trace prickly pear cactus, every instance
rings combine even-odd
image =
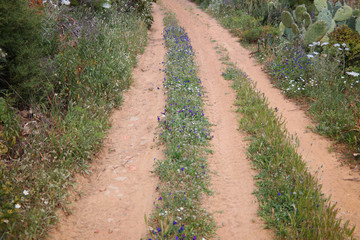
[[[290,12],[286,11],[283,11],[281,16],[282,22],[283,23],[285,27],[290,28],[291,28],[291,27],[294,22],[294,20]]]
[[[285,31],[285,27],[286,28],[284,24],[281,22],[280,21],[279,27],[280,35],[283,35]]]
[[[360,35],[360,18],[357,18],[356,25],[355,24],[355,29]]]
[[[307,28],[311,25],[309,24],[312,24],[312,20],[310,14],[306,12],[303,14],[303,16],[305,23],[305,28]]]
[[[320,13],[324,7],[325,8],[327,9],[328,7],[327,0],[314,0],[314,4],[316,8]]]
[[[337,11],[334,16],[334,20],[339,22],[341,21],[345,21],[349,19],[352,15],[352,11],[353,11],[351,7],[346,5],[345,6],[337,10]]]
[[[331,25],[333,20],[332,18],[332,14],[331,13],[328,9],[324,8],[319,14],[318,13],[317,20],[322,20],[326,22],[327,23],[327,27],[330,28]]]
[[[317,21],[311,25],[310,25],[305,34],[304,39],[305,44],[309,44],[313,42],[316,42],[320,40],[326,35],[327,31],[327,24],[325,21],[321,20]]]
[[[302,5],[300,5],[296,7],[295,12],[296,21],[299,23],[300,22],[303,20],[303,16],[306,11],[306,8],[304,4]]]
[[[336,27],[336,23],[332,18],[331,24],[328,28],[327,33],[328,34],[332,33],[335,29]]]
[[[292,30],[295,35],[299,35],[300,33],[300,31],[297,24],[293,23],[291,27]]]

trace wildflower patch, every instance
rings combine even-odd
[[[188,36],[184,29],[176,25],[169,25],[165,28],[164,35],[167,51],[165,66],[166,77],[163,83],[163,88],[167,95],[166,105],[164,110],[158,118],[159,124],[159,143],[165,145],[166,160],[155,160],[155,173],[159,176],[160,182],[157,188],[159,193],[154,212],[149,222],[150,226],[149,239],[206,239],[214,235],[216,227],[212,217],[200,206],[204,194],[211,194],[210,185],[210,177],[206,157],[209,152],[209,141],[212,137],[210,130],[210,124],[204,114],[202,98],[204,94],[200,79],[197,76],[196,65],[194,61],[194,53]]]

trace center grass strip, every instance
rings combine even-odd
[[[202,199],[205,194],[211,194],[209,170],[207,164],[207,153],[212,152],[208,148],[211,137],[210,124],[204,115],[202,98],[204,95],[200,80],[197,76],[197,69],[194,60],[194,53],[189,38],[184,29],[176,25],[167,25],[164,32],[165,43],[168,50],[165,65],[166,78],[164,80],[164,88],[167,93],[167,102],[164,110],[158,118],[160,131],[160,143],[165,145],[166,159],[155,161],[155,173],[159,176],[160,182],[158,186],[159,197],[156,204],[156,208],[149,221],[150,226],[149,239],[207,239],[214,236],[216,228],[213,218],[201,206]],[[170,18],[167,22],[177,22]]]
[[[353,239],[352,234],[355,228],[350,228],[347,221],[343,226],[340,220],[336,218],[337,210],[321,192],[321,187],[316,178],[308,172],[305,164],[297,153],[292,139],[284,126],[284,121],[279,117],[274,109],[269,108],[267,100],[263,95],[256,90],[255,86],[245,73],[233,67],[228,67],[223,75],[226,80],[233,80],[233,87],[237,93],[236,105],[238,106],[238,112],[242,113],[240,120],[240,127],[252,136],[248,152],[256,168],[259,172],[256,177],[258,188],[255,192],[260,205],[260,214],[266,220],[268,227],[274,228],[280,240],[281,239]]]

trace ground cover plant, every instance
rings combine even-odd
[[[212,137],[209,129],[210,125],[203,112],[203,104],[202,99],[204,95],[200,80],[197,76],[197,69],[194,60],[194,53],[188,36],[184,29],[177,25],[174,16],[168,15],[164,20],[167,26],[164,31],[165,44],[168,50],[164,64],[166,76],[163,87],[167,97],[165,109],[158,118],[159,124],[159,143],[165,146],[166,159],[155,160],[155,173],[159,176],[160,182],[157,188],[159,195],[158,201],[154,203],[156,207],[150,218],[145,220],[150,225],[149,239],[207,239],[214,236],[216,228],[212,216],[201,207],[201,200],[205,194],[211,194],[210,183],[210,175],[206,157],[209,152],[209,141]]]
[[[279,239],[352,239],[352,233],[355,229],[349,227],[347,221],[344,225],[336,216],[338,211],[321,192],[321,187],[318,183],[316,177],[308,173],[306,166],[296,151],[294,140],[287,131],[283,121],[275,109],[269,108],[266,98],[256,90],[255,84],[240,70],[232,66],[227,68],[223,75],[225,79],[233,81],[233,87],[237,93],[237,99],[235,103],[238,107],[238,112],[242,114],[239,119],[240,129],[244,130],[251,136],[248,151],[250,157],[255,167],[259,172],[256,177],[258,189],[254,192],[259,200],[260,210],[260,215],[265,219],[268,226],[275,230]]]
[[[0,106],[0,239],[38,239],[46,236],[47,227],[57,221],[55,210],[61,208],[67,213],[68,191],[73,184],[72,179],[75,172],[88,173],[88,164],[101,147],[102,141],[109,126],[108,117],[112,108],[120,106],[122,91],[131,84],[131,71],[136,62],[136,55],[142,52],[147,40],[147,26],[136,11],[119,11],[115,8],[95,10],[90,8],[68,6],[69,1],[63,1],[63,5],[54,1],[46,2],[32,7],[27,16],[41,17],[38,50],[42,55],[36,74],[31,74],[32,78],[18,78],[17,84],[11,84],[11,75],[2,74],[0,79],[9,83],[6,88],[1,89]],[[19,10],[5,4],[20,4],[16,1],[0,3],[1,17],[12,16],[14,22],[21,24],[24,17],[20,14],[10,12]],[[2,51],[1,71],[12,73],[12,62],[8,62],[6,45],[1,45]],[[13,45],[26,45],[26,41],[12,41]],[[29,8],[28,2],[24,0],[22,8]],[[3,14],[5,9],[9,15]]]

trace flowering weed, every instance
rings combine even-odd
[[[188,36],[184,29],[175,24],[174,16],[169,15],[164,20],[167,25],[164,31],[164,38],[168,51],[166,55],[165,69],[163,71],[167,74],[162,87],[166,92],[167,99],[165,109],[158,118],[160,143],[165,145],[166,160],[155,160],[155,171],[159,177],[160,183],[158,187],[159,197],[155,204],[156,208],[149,222],[152,227],[149,232],[150,239],[200,239],[214,236],[216,227],[212,217],[200,206],[204,194],[211,194],[210,185],[210,173],[207,167],[206,155],[211,151],[207,148],[211,139],[210,124],[204,114],[202,98],[204,94],[200,80],[197,76],[196,66],[194,60],[194,53]]]

